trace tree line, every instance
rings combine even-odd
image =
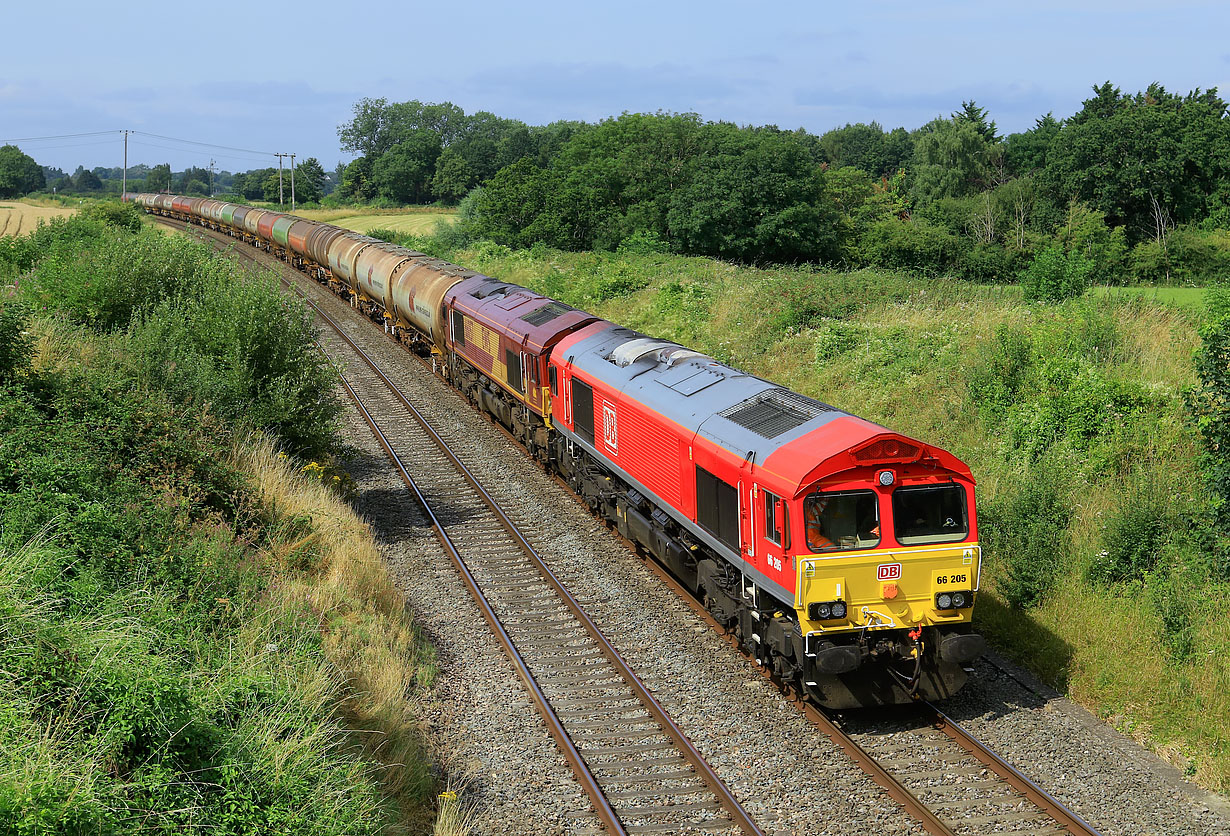
[[[755,263],[812,262],[943,272],[978,280],[1023,279],[1038,296],[1062,296],[1093,281],[1191,281],[1230,268],[1230,119],[1216,89],[1174,95],[1158,84],[1130,95],[1106,81],[1070,118],[1043,115],[1026,131],[1002,136],[986,110],[973,101],[914,130],[852,123],[822,134],[706,121],[695,114],[625,114],[593,124],[562,121],[538,128],[485,113],[469,115],[454,105],[362,99],[338,132],[343,150],[361,155],[343,170],[337,199],[455,203],[465,194],[463,232],[519,248],[538,243],[569,250],[612,249],[627,245]]]
[[[15,145],[0,146],[0,198],[13,198],[44,192],[61,195],[118,196],[125,181],[130,192],[168,192],[196,196],[210,196],[274,202],[279,201],[279,174],[276,166],[236,173],[193,166],[174,173],[169,163],[154,165],[138,164],[128,167],[126,175],[122,167],[97,167],[90,169],[80,166],[70,174],[56,167],[42,166]],[[295,195],[300,204],[317,202],[332,191],[340,180],[340,172],[332,177],[314,156],[294,166]],[[289,166],[282,171],[285,202],[290,201],[291,171]]]

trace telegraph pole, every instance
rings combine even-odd
[[[121,201],[123,199],[123,195],[126,194],[126,178],[127,162],[128,130],[124,130],[124,157],[122,181]]]
[[[283,153],[274,154],[279,158],[279,207],[282,208],[283,204],[283,158],[290,155]]]
[[[296,154],[290,154],[291,160],[291,187],[292,209],[294,213],[296,204],[295,201],[295,158]]]
[[[215,165],[215,161],[211,158],[209,166],[209,195],[212,199],[213,195],[213,190],[212,186],[214,169]]]

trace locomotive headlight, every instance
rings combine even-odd
[[[941,593],[936,596],[936,607],[940,610],[947,610],[953,608],[953,596],[948,593]]]
[[[881,486],[888,487],[894,484],[895,480],[895,473],[891,470],[885,470],[878,473],[878,481]]]
[[[951,598],[952,606],[955,608],[962,608],[966,606],[967,600],[967,594],[964,592],[953,592]]]
[[[832,601],[830,602],[813,602],[808,605],[808,618],[813,621],[826,621],[845,618],[847,611],[847,605],[841,601]]]

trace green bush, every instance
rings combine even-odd
[[[1094,262],[1076,250],[1065,252],[1060,245],[1052,245],[1039,252],[1020,278],[1026,299],[1049,302],[1058,302],[1081,295],[1089,288],[1094,269]]]
[[[1164,651],[1173,663],[1182,664],[1191,658],[1196,648],[1195,603],[1201,596],[1200,585],[1191,582],[1180,569],[1170,573],[1155,575],[1149,578],[1149,590],[1152,601],[1160,616],[1158,637]]]
[[[1121,505],[1108,515],[1103,534],[1103,548],[1089,567],[1088,574],[1093,582],[1106,585],[1132,580],[1142,580],[1157,564],[1171,531],[1180,523],[1154,478],[1146,475],[1137,476]]]
[[[1171,232],[1165,244],[1156,240],[1141,241],[1131,251],[1132,270],[1137,280],[1158,284],[1198,285],[1230,282],[1230,231],[1224,229],[1206,230],[1193,227],[1181,227]]]
[[[0,296],[0,384],[13,379],[24,369],[28,362],[30,351],[30,341],[25,331],[28,320],[28,313],[23,305],[10,298]]]
[[[91,203],[78,213],[83,218],[89,220],[97,220],[110,227],[135,233],[140,231],[143,223],[143,210],[136,203],[113,200]]]
[[[337,695],[313,672],[326,671],[317,619],[311,611],[271,614],[257,548],[279,525],[254,512],[258,502],[243,478],[226,463],[233,437],[213,420],[193,421],[171,397],[147,389],[126,372],[124,339],[58,325],[63,342],[93,360],[91,369],[62,365],[32,386],[0,390],[0,646],[5,686],[0,692],[0,833],[122,833],[139,827],[164,832],[191,830],[238,834],[270,832],[374,834],[391,821],[374,768],[357,755],[336,711]]]
[[[997,588],[1012,605],[1027,608],[1039,603],[1053,587],[1067,561],[1070,538],[1067,530],[1072,512],[1069,496],[1070,488],[1056,468],[1041,465],[1024,473],[1018,491],[1006,497],[982,504],[980,512],[980,531],[988,562],[997,568]]]
[[[234,267],[223,260],[214,258],[208,248],[179,236],[167,236],[154,229],[143,230],[140,234],[112,231],[100,223],[85,219],[64,229],[63,234],[56,236],[39,261],[28,282],[23,282],[21,291],[36,306],[63,311],[74,321],[102,330],[125,328],[139,313],[167,300],[198,293],[202,281],[234,271]],[[88,238],[78,234],[79,227],[93,232]]]
[[[961,262],[968,245],[947,229],[919,218],[907,222],[893,218],[872,224],[864,235],[862,243],[862,255],[872,265],[892,269],[903,269],[931,273],[948,271]]]
[[[313,345],[311,319],[300,303],[289,301],[279,293],[276,277],[223,273],[201,281],[194,296],[167,299],[139,319],[129,331],[133,357],[143,378],[154,382],[178,400],[236,421],[247,421],[280,437],[291,450],[308,455],[321,455],[335,446],[340,405],[333,393],[335,373]]]

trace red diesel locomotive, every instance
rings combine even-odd
[[[965,684],[967,666],[986,646],[970,625],[980,570],[973,480],[969,469],[952,454],[758,378],[679,345],[633,332],[522,287],[327,224],[208,199],[129,194],[149,211],[220,229],[270,251],[330,286],[415,349],[431,355],[437,372],[510,431],[545,468],[562,476],[594,511],[671,570],[765,667],[789,687],[826,707],[843,708],[945,698]]]

